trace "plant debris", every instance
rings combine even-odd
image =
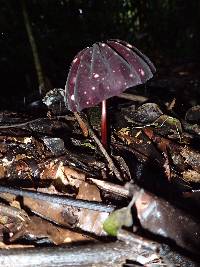
[[[198,257],[200,245],[200,217],[197,211],[200,206],[200,168],[198,118],[198,108],[194,108],[195,116],[192,109],[180,118],[173,110],[177,102],[174,102],[170,110],[153,102],[134,104],[128,100],[115,99],[118,107],[116,112],[111,112],[110,119],[112,127],[110,145],[110,150],[106,151],[99,141],[100,128],[96,126],[96,118],[100,117],[100,108],[96,107],[94,112],[80,114],[86,124],[81,128],[73,114],[68,112],[61,103],[64,90],[51,90],[50,96],[53,104],[50,116],[34,118],[29,114],[2,112],[0,130],[0,197],[1,201],[0,232],[1,249],[0,260],[2,266],[11,266],[7,260],[16,257],[21,266],[28,266],[23,257],[32,258],[33,266],[37,266],[37,258],[40,254],[40,264],[45,263],[48,267],[52,259],[59,266],[74,264],[84,267],[82,259],[84,252],[84,266],[96,263],[97,266],[121,266],[130,262],[146,266],[153,264],[164,265],[198,266]],[[91,252],[91,257],[87,256],[86,250]],[[53,102],[54,94],[58,97]],[[57,259],[60,254],[62,262]]]

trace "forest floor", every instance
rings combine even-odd
[[[82,120],[86,123],[81,127],[73,113],[66,111],[58,89],[52,92],[53,102],[47,107],[40,101],[30,103],[22,108],[5,109],[0,111],[0,212],[0,262],[1,266],[10,266],[13,259],[17,256],[18,266],[37,266],[42,263],[46,266],[111,266],[152,266],[152,264],[172,266],[199,266],[200,232],[200,215],[197,211],[200,205],[200,67],[197,63],[166,63],[159,68],[155,77],[144,86],[126,91],[131,95],[139,95],[145,97],[144,101],[135,101],[115,98],[109,102],[109,127],[110,140],[106,155],[95,136],[100,137],[100,106],[96,107],[81,115]],[[41,262],[37,262],[39,254]],[[24,259],[28,259],[29,265]]]

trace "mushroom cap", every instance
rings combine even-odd
[[[85,48],[77,54],[72,62],[65,88],[65,95],[66,105],[68,109],[74,112],[83,110],[82,109],[94,106],[106,99],[120,94],[128,88],[144,83],[151,78],[156,70],[152,62],[136,48],[124,41],[118,40],[109,40],[105,42],[94,43],[92,47]]]

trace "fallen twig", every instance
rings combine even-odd
[[[121,182],[122,180],[120,173],[115,165],[113,161],[104,147],[97,136],[96,135],[93,130],[89,125],[87,122],[83,121],[83,120],[78,113],[76,113],[76,117],[80,119],[82,121],[80,122],[85,124],[84,129],[87,128],[89,132],[89,133],[94,140],[98,146],[100,150],[105,157],[109,164],[109,168],[113,171],[117,179],[119,179]]]
[[[127,93],[123,93],[117,96],[117,97],[129,100],[140,102],[144,102],[148,100],[148,98],[143,96],[137,95]]]
[[[74,199],[64,196],[59,196],[51,194],[44,193],[31,191],[27,190],[18,189],[14,189],[9,187],[0,186],[0,192],[3,193],[8,193],[24,197],[29,197],[38,200],[45,201],[53,203],[81,208],[106,212],[112,212],[115,208],[114,206],[106,205],[98,202]]]

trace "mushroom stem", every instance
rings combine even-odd
[[[107,146],[107,115],[106,104],[106,100],[103,100],[102,103],[102,107],[101,122],[101,140],[103,145],[106,150]]]

